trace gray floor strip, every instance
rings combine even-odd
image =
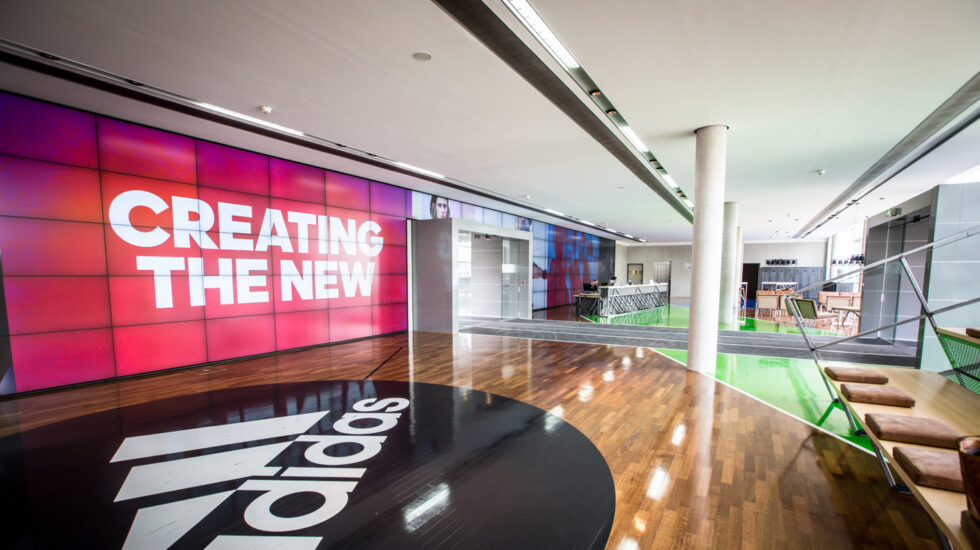
[[[673,349],[687,349],[688,330],[683,328],[593,324],[571,321],[523,320],[508,320],[502,321],[468,319],[460,322],[461,332],[546,340]],[[800,334],[719,331],[719,353],[810,359],[811,355]],[[821,351],[822,359],[872,364],[907,366],[915,366],[915,349],[902,345],[894,345],[877,339],[865,342],[852,341]],[[813,339],[818,343],[833,341],[835,337],[817,336]]]

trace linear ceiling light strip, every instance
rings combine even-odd
[[[0,38],[0,61],[23,68],[166,109],[304,147],[406,175],[543,215],[551,215],[546,209],[515,201],[504,195],[434,172],[323,138],[203,102],[94,67],[25,46]],[[625,234],[589,223],[592,228],[617,237],[628,238]],[[582,223],[573,216],[561,216],[569,223]],[[632,238],[637,243],[642,239]]]
[[[588,96],[600,111],[604,113],[623,135],[647,161],[661,181],[661,185],[669,186],[669,192],[675,193],[688,208],[693,208],[685,193],[668,173],[666,169],[627,121],[621,111],[615,108],[609,96],[602,92],[597,84],[557,37],[527,0],[502,0],[504,4],[561,65],[572,79]]]
[[[972,123],[973,116],[958,124],[920,154],[911,159],[907,157],[928,142],[938,132],[952,123],[972,106],[980,102],[980,73],[977,73],[966,83],[921,122],[907,135],[886,153],[793,236],[802,239],[841,213],[869,193],[888,180],[876,181],[888,171],[897,167],[888,178],[889,179],[917,161],[930,151]],[[901,167],[897,166],[903,159],[907,159]]]
[[[686,220],[693,221],[693,214],[671,187],[664,184],[650,168],[651,162],[643,162],[624,142],[622,138],[597,117],[590,107],[581,101],[580,97],[563,82],[486,4],[479,0],[432,0],[481,42],[613,155],[618,161],[656,193]],[[625,122],[618,126],[626,126]]]

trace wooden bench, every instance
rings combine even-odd
[[[932,418],[944,422],[964,435],[980,434],[980,396],[933,372],[896,367],[871,367],[861,366],[885,374],[890,380],[887,385],[900,388],[915,399],[915,407],[908,408],[847,402],[840,389],[841,383],[827,377],[844,403],[863,425],[866,413],[877,413]],[[917,485],[895,460],[892,453],[895,446],[935,448],[880,440],[869,429],[867,435],[886,458],[952,545],[956,549],[968,550],[972,548],[961,526],[961,513],[967,506],[965,494]],[[846,365],[846,364],[823,361],[823,366]]]

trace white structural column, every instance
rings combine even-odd
[[[737,302],[737,284],[736,280],[738,271],[737,266],[738,257],[737,246],[737,227],[739,211],[739,204],[735,202],[724,202],[724,211],[722,241],[720,298],[719,307],[719,322],[725,325],[732,325],[735,321],[735,309]]]
[[[723,215],[727,135],[728,126],[713,125],[700,128],[696,132],[695,203],[691,284],[691,303],[687,369],[708,372],[714,371],[717,351]]]

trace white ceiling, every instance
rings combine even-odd
[[[436,5],[428,0],[297,1],[0,0],[0,37],[239,112],[256,114],[260,104],[274,105],[273,122],[428,169],[516,199],[530,193],[530,204],[554,209],[656,241],[689,241],[690,226],[603,148]],[[770,0],[723,2],[715,0],[633,1],[531,0],[547,22],[690,196],[694,196],[694,129],[707,124],[730,124],[726,200],[740,201],[745,240],[785,239],[791,236],[980,69],[980,4],[972,0],[938,0],[928,4],[910,0],[830,0],[816,4]],[[962,136],[950,161],[925,163],[880,189],[889,198],[842,216],[846,223],[870,215],[945,180],[980,161],[980,131]],[[118,116],[135,113],[119,100],[99,93],[72,90],[70,102],[48,85],[47,98]],[[267,144],[264,151],[404,185],[405,176],[389,176],[326,155],[292,154]],[[199,126],[148,114],[141,121],[219,140],[223,131],[203,122]],[[16,71],[1,71],[0,86],[18,91],[38,88]],[[528,35],[498,0],[485,1],[522,38]],[[418,63],[410,55],[418,50],[432,53],[432,61]],[[839,226],[827,225],[813,235],[822,238]],[[229,143],[242,141],[227,129]]]

